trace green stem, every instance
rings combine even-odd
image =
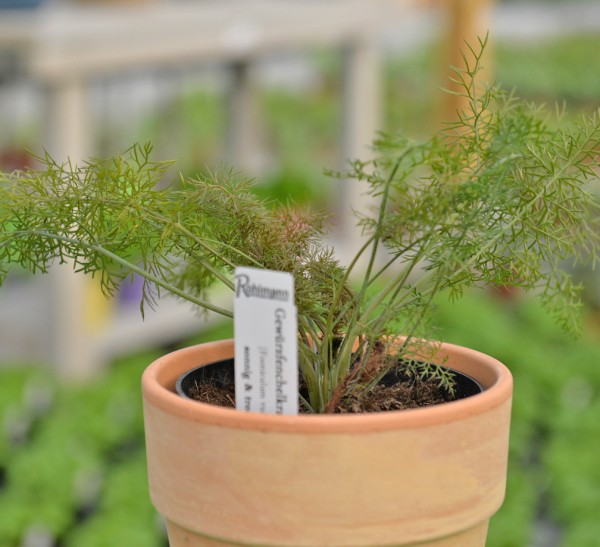
[[[61,241],[89,249],[98,252],[122,265],[168,291],[202,308],[219,314],[229,318],[233,318],[233,312],[197,298],[191,295],[186,293],[175,286],[128,261],[106,249],[100,245],[91,244],[72,238],[38,230],[25,231],[13,232],[18,235],[22,234],[26,235],[30,234]]]
[[[153,217],[163,223],[171,226],[190,239],[226,265],[235,269],[235,265],[224,256],[215,250],[202,239],[198,237],[193,233],[178,222],[173,222],[169,219],[152,211],[147,211],[148,215]],[[201,264],[226,286],[231,290],[235,290],[234,284],[221,272],[204,259],[196,254],[195,253],[191,253]]]
[[[387,206],[391,184],[402,162],[411,151],[414,148],[410,147],[397,158],[391,171],[384,185],[384,189],[379,209],[379,212],[374,234],[372,250],[364,279],[363,286],[368,284],[375,261],[381,237],[381,232]]]
[[[387,262],[378,270],[376,274],[372,276],[368,283],[362,287],[360,291],[355,294],[345,305],[339,313],[337,318],[333,324],[333,328],[335,329],[341,320],[350,309],[354,306],[358,306],[366,290],[376,281],[405,253],[413,249],[425,240],[427,236],[422,236],[409,245],[400,250],[394,251],[391,259]]]

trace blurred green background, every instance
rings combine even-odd
[[[182,345],[231,335],[230,325],[224,324],[191,340],[182,340],[167,348],[154,348],[115,361],[97,381],[82,387],[68,387],[58,382],[43,363],[9,363],[0,367],[0,547],[103,547],[110,546],[147,547],[166,545],[163,527],[148,498],[139,382],[142,369],[162,352]],[[459,303],[439,302],[440,338],[479,349],[503,361],[514,373],[515,389],[507,498],[503,507],[491,523],[489,547],[597,547],[600,541],[600,325],[593,285],[584,315],[584,336],[576,341],[561,333],[535,303],[514,295],[484,292],[469,294]],[[322,205],[330,199],[322,168],[332,166],[336,145],[339,110],[332,87],[339,67],[325,54],[317,54],[313,60],[323,73],[320,85],[303,92],[281,89],[263,90],[261,97],[264,114],[263,138],[271,145],[276,162],[256,192],[283,202],[289,200]],[[600,101],[600,36],[584,34],[512,44],[500,41],[494,45],[494,68],[499,84],[531,100],[566,106],[569,115],[598,108]],[[107,151],[126,139],[150,140],[171,150],[175,147],[180,169],[190,174],[216,162],[218,146],[214,136],[222,134],[219,99],[215,93],[196,92],[182,95],[132,129],[126,136],[104,135]],[[426,135],[437,123],[435,102],[439,100],[437,44],[431,42],[404,58],[388,60],[385,69],[385,129],[400,129],[415,136]],[[164,142],[164,124],[175,114],[186,122],[178,126],[176,142]]]

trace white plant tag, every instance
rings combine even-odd
[[[236,409],[264,413],[294,415],[298,414],[297,314],[294,297],[294,278],[289,273],[243,267],[238,267],[235,272],[234,329],[235,349],[235,381]]]

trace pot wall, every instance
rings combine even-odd
[[[432,547],[469,547],[484,546],[488,520],[501,505],[505,489],[512,380],[506,368],[491,357],[457,346],[444,345],[442,351],[448,358],[446,364],[478,379],[486,389],[485,393],[459,401],[418,410],[358,415],[333,415],[285,417],[245,413],[186,400],[173,393],[177,376],[193,367],[233,356],[232,341],[224,341],[184,349],[159,359],[148,368],[143,377],[144,406],[150,489],[153,504],[167,518],[171,546],[236,544],[249,545],[314,546],[428,545]]]

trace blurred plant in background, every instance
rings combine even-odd
[[[115,364],[105,378],[88,386],[77,388],[60,387],[50,374],[37,368],[11,367],[1,369],[0,396],[0,412],[3,427],[0,433],[0,546],[59,545],[76,547],[116,545],[143,546],[164,545],[159,522],[149,500],[143,440],[143,426],[139,380],[142,369],[159,354],[145,353]]]

